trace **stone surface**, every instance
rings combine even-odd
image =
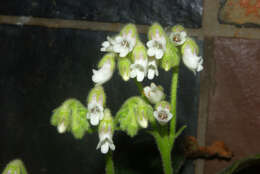
[[[79,19],[92,21],[113,22],[129,23],[130,22],[140,24],[150,24],[154,22],[159,22],[164,25],[182,24],[190,28],[197,28],[201,27],[202,19],[202,13],[203,7],[202,0],[148,0],[143,1],[135,0],[100,0],[96,1],[92,0],[79,0],[75,1],[69,0],[43,0],[39,1],[33,0],[26,0],[22,1],[16,0],[0,1],[0,14],[10,15],[29,16],[53,18],[75,19]]]
[[[221,2],[222,6],[220,9],[219,14],[219,18],[221,23],[227,23],[231,24],[240,25],[251,27],[260,25],[260,0],[225,0]]]
[[[260,84],[259,70],[260,64],[260,40],[233,39],[229,38],[215,38],[213,45],[214,51],[212,59],[215,64],[214,75],[212,78],[213,82],[211,86],[209,86],[210,91],[209,96],[208,119],[208,128],[206,138],[207,145],[210,145],[213,141],[220,140],[225,142],[226,144],[234,154],[234,158],[230,161],[216,160],[206,161],[205,174],[210,173],[214,173],[229,165],[235,160],[259,153],[260,141],[260,133],[259,129],[260,125],[260,90],[259,92]]]
[[[91,80],[92,72],[102,55],[99,51],[102,42],[108,34],[112,35],[115,33],[110,33],[63,29],[51,29],[36,27],[23,27],[0,25],[0,55],[1,59],[0,78],[0,106],[0,135],[1,139],[0,146],[2,150],[0,157],[0,163],[4,164],[15,158],[20,158],[24,161],[29,173],[62,173],[66,174],[77,173],[104,173],[104,159],[102,154],[95,149],[98,142],[98,134],[87,135],[81,140],[75,140],[71,134],[59,135],[55,127],[50,126],[51,111],[68,98],[76,98],[85,104],[87,93],[94,86]],[[142,132],[133,139],[121,133],[117,133],[114,138],[116,149],[115,153],[116,165],[131,169],[137,173],[161,173],[159,153],[152,137]],[[180,71],[180,76],[177,114],[179,119],[178,127],[184,124],[188,126],[183,135],[196,135],[197,125],[197,114],[199,83],[199,77],[194,75],[182,65]],[[133,95],[139,95],[134,82],[124,83],[116,72],[113,76],[112,80],[104,85],[108,100],[107,105],[114,115],[122,103],[129,97]],[[160,80],[154,80],[165,87],[165,91],[169,94],[171,73],[160,71]],[[185,166],[183,173],[192,174],[194,166],[190,163]],[[198,41],[201,48],[204,42]],[[148,80],[144,84],[151,84]]]

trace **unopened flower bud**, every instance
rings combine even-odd
[[[2,173],[3,174],[27,174],[26,168],[25,167],[22,161],[18,159],[17,159],[15,160],[14,160],[8,163],[7,165]]]
[[[130,70],[131,62],[128,58],[124,57],[125,58],[120,58],[118,61],[118,65],[119,73],[124,81],[128,81],[130,77]]]
[[[146,86],[144,89],[144,93],[147,99],[153,104],[155,104],[161,101],[165,96],[163,90],[164,89],[160,86],[157,86],[153,83],[152,82],[150,86]]]

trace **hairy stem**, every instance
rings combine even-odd
[[[177,67],[176,66],[173,70],[172,80],[171,89],[171,110],[173,117],[170,123],[170,129],[169,138],[169,142],[171,149],[173,148],[175,139],[177,137],[175,136],[176,130],[176,123],[177,117],[176,113],[177,105],[177,94],[178,80],[179,68]]]
[[[113,156],[112,152],[108,152],[106,155],[106,166],[105,171],[106,169],[106,174],[115,174],[115,172],[113,160]]]

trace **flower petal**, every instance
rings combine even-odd
[[[108,142],[105,142],[105,143],[101,145],[101,151],[104,155],[105,154],[107,153],[109,149],[109,145]]]
[[[148,56],[149,56],[151,57],[155,55],[155,50],[152,46],[152,48],[149,48],[147,52]]]
[[[99,124],[99,117],[97,115],[93,114],[92,114],[90,118],[90,121],[91,125],[95,126]]]
[[[155,71],[151,69],[149,69],[148,72],[148,79],[152,80],[153,79],[155,75]]]
[[[155,58],[156,56],[156,59],[161,59],[162,58],[164,53],[161,49],[157,49],[155,53],[156,54]]]

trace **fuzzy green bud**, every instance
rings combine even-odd
[[[199,52],[199,48],[197,44],[193,39],[189,37],[190,38],[187,38],[186,42],[182,45],[181,50],[182,56],[184,54],[186,46],[187,47],[188,47],[192,49],[192,52],[195,52],[197,55]]]
[[[106,96],[104,90],[102,86],[98,85],[91,89],[91,92],[90,90],[87,100],[88,105],[90,103],[91,103],[92,100],[95,100],[103,106],[105,106],[106,100]]]
[[[18,159],[17,159],[15,160],[14,160],[8,163],[7,165],[2,173],[3,174],[27,174],[26,168],[25,167],[22,161]]]
[[[180,55],[179,51],[174,45],[174,44],[168,41],[166,45],[166,50],[163,57],[161,61],[161,66],[165,71],[169,71],[170,69],[174,67],[179,66],[180,60]]]
[[[118,61],[118,65],[119,73],[122,78],[124,81],[128,81],[130,77],[130,68],[131,62],[128,58],[124,57],[122,59],[121,57]]]
[[[148,104],[140,97],[135,96],[137,97],[132,97],[127,100],[122,106],[116,115],[116,123],[119,122],[121,130],[125,131],[128,135],[132,137],[136,135],[140,127],[141,128],[146,128],[148,125],[148,120],[151,121],[153,120],[153,108]]]
[[[91,131],[90,126],[87,120],[86,119],[87,110],[84,106],[83,104],[82,104],[78,101],[76,101],[76,102],[72,104],[72,122],[71,129],[72,133],[76,139],[80,139],[84,136],[85,132],[89,132]]]
[[[140,41],[138,41],[134,49],[133,48],[132,61],[135,62],[136,60],[140,60],[141,59],[146,61],[148,60],[147,56],[147,52],[146,48],[142,42]]]
[[[160,24],[156,23],[154,23],[149,29],[148,33],[148,37],[150,41],[154,36],[155,38],[156,34],[160,34],[158,35],[165,37],[166,39],[166,34],[164,30]]]
[[[59,133],[64,133],[67,131],[71,131],[75,138],[79,139],[83,137],[85,132],[87,131],[91,131],[88,121],[86,120],[86,116],[87,110],[83,104],[77,100],[75,99],[68,99],[59,107],[53,111],[53,114],[51,118],[51,123],[53,126],[57,126],[57,129]]]
[[[51,123],[53,126],[57,126],[57,129],[59,133],[63,133],[70,129],[71,117],[71,106],[73,102],[74,104],[75,99],[69,99],[64,102],[63,103],[60,107],[56,108],[53,112],[53,114],[51,118]]]
[[[135,40],[139,40],[138,35],[137,29],[135,25],[130,23],[130,24],[125,25],[121,30],[120,33],[121,36],[128,35],[132,36],[130,37],[137,39]]]
[[[104,66],[104,64],[109,63],[110,65],[111,71],[114,71],[115,69],[115,60],[116,54],[114,53],[109,53],[105,54],[99,62],[98,64],[98,68],[100,68]]]
[[[111,111],[110,110],[106,108],[104,111],[104,117],[102,121],[100,122],[99,126],[98,130],[99,128],[99,132],[102,131],[106,132],[109,131],[113,134],[114,130],[114,125],[113,118],[111,114]]]

